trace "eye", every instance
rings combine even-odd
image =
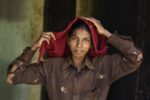
[[[85,38],[83,41],[85,43],[90,43],[91,42],[90,39]]]
[[[77,40],[78,38],[74,36],[70,38],[72,39],[70,40]]]

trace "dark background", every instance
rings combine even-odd
[[[136,44],[136,45],[142,49],[144,56],[144,60],[140,68],[135,72],[119,80],[112,84],[108,97],[108,100],[150,100],[150,78],[149,80],[150,72],[149,61],[150,55],[149,51],[150,51],[150,20],[150,0],[93,0],[93,9],[92,14],[91,16],[95,18],[100,20],[103,24],[109,31],[113,32],[117,30],[119,34],[132,36],[133,40]],[[45,0],[44,17],[44,31],[60,31],[66,27],[70,21],[71,21],[75,18],[76,14],[76,1],[74,0]],[[114,52],[115,51],[111,46],[110,48],[110,52]]]

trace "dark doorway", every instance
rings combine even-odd
[[[137,5],[136,0],[103,0],[103,4],[100,3],[102,2],[98,0],[95,0],[95,2],[96,2],[94,7],[95,11],[93,12],[93,16],[99,19],[101,19],[102,22],[107,28],[109,30],[112,32],[116,31],[117,29],[118,34],[126,35],[130,35],[133,39],[134,42],[136,42],[136,38],[138,35],[138,33],[136,31],[136,19],[137,21],[136,14],[136,7]],[[136,81],[137,77],[137,72],[135,72],[131,74],[122,78],[114,83],[112,85],[110,89],[109,95],[107,100],[135,100]],[[115,52],[115,49],[109,46],[110,50],[109,52],[111,53]],[[102,11],[101,15],[98,10],[95,9],[101,9],[101,13]],[[100,4],[102,5],[100,7],[99,4]]]
[[[133,40],[139,47],[143,49],[144,55],[144,61],[141,68],[137,71],[119,80],[112,84],[108,97],[108,100],[150,100],[150,80],[148,77],[150,72],[149,61],[150,53],[149,55],[150,39],[149,41],[150,35],[149,36],[150,28],[149,30],[150,24],[150,12],[148,11],[150,7],[150,1],[148,0],[92,0],[93,2],[93,8],[92,17],[94,17],[102,21],[103,25],[109,30],[113,33],[116,29],[117,30],[119,34],[126,35],[130,35],[133,39]],[[59,31],[65,28],[68,23],[75,18],[76,0],[45,0],[45,4],[44,23],[44,31]],[[110,47],[110,51],[108,52],[112,53],[115,52],[115,48]],[[46,100],[46,96],[42,96],[42,100]]]
[[[62,29],[64,29],[70,21],[71,21],[75,18],[76,2],[75,0],[45,0],[44,16],[44,31],[62,31]]]
[[[150,44],[150,34],[149,36],[150,30],[150,11],[149,13],[150,5],[150,1],[148,0],[93,0],[94,4],[93,13],[93,17],[100,19],[106,28],[112,32],[116,31],[117,30],[119,34],[126,35],[130,35],[133,39],[133,40],[136,44],[138,46],[142,49],[144,55],[144,59],[140,69],[139,69],[135,72],[119,80],[112,84],[108,97],[108,100],[150,100],[150,81],[149,77],[150,73],[150,66],[149,62],[150,54],[149,50]],[[110,53],[116,52],[115,51],[111,46],[110,48]]]

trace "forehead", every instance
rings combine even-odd
[[[90,37],[90,33],[85,29],[83,28],[79,28],[77,29],[76,29],[73,31],[72,36],[85,37]]]

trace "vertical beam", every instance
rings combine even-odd
[[[92,16],[93,5],[93,1],[91,0],[76,0],[76,16]]]
[[[32,14],[31,19],[32,17],[31,24],[32,25],[31,27],[32,31],[31,29],[31,41],[34,42],[41,33],[43,30],[43,21],[44,7],[44,0],[32,0]]]
[[[31,1],[32,7],[31,11],[32,9],[31,24],[31,43],[35,42],[35,41],[40,35],[43,31],[43,16],[44,12],[43,14],[44,10],[44,0],[33,0]],[[30,86],[30,89],[29,100],[40,100],[41,94],[40,96],[40,92],[41,86],[39,85],[34,85]],[[32,62],[36,62],[37,60],[38,53],[36,53],[36,55],[34,57]]]
[[[44,31],[62,31],[67,25],[71,21],[75,18],[75,14],[76,0],[45,0],[44,16]]]

